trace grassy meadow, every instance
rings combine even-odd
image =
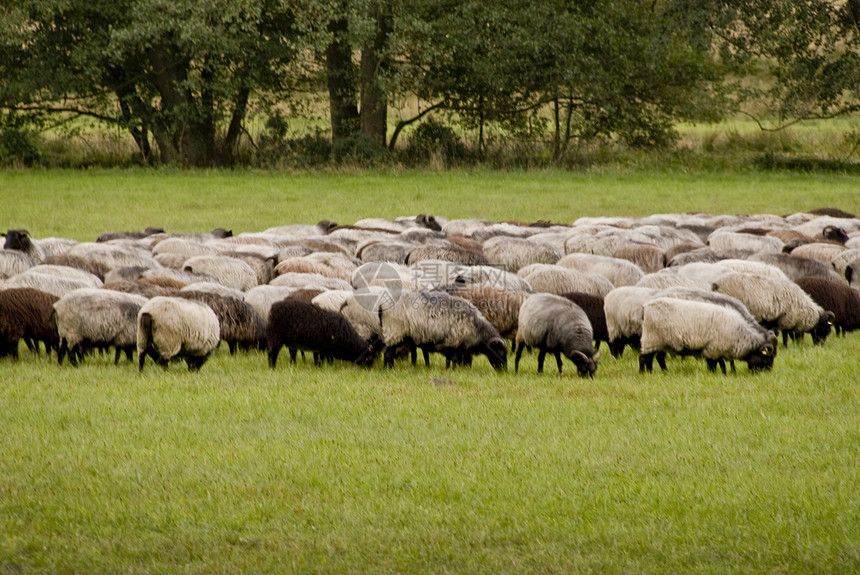
[[[0,572],[17,573],[716,573],[857,573],[860,562],[860,333],[813,346],[809,340],[780,349],[772,372],[751,376],[743,365],[726,376],[707,373],[703,361],[670,359],[668,372],[639,375],[634,355],[613,359],[604,347],[595,379],[578,379],[570,362],[560,377],[550,359],[545,374],[536,374],[536,356],[525,357],[519,372],[495,373],[483,357],[469,369],[446,370],[438,355],[431,366],[362,369],[339,363],[318,368],[308,362],[268,369],[263,352],[230,354],[223,348],[196,374],[174,364],[166,372],[149,363],[141,375],[133,364],[95,355],[78,369],[21,350],[20,362],[0,359]],[[860,212],[860,176],[666,171],[646,169],[606,173],[528,172],[336,172],[319,174],[242,171],[0,171],[0,228],[28,228],[35,237],[64,236],[87,242],[105,231],[161,226],[172,232],[206,231],[221,226],[240,232],[287,224],[433,213],[440,216],[569,223],[578,217],[688,211],[785,214],[827,205]]]

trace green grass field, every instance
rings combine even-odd
[[[595,379],[578,379],[570,362],[559,377],[551,360],[544,375],[536,375],[536,357],[526,357],[519,373],[496,374],[482,357],[469,369],[445,370],[438,356],[430,367],[361,370],[345,363],[317,368],[310,362],[268,369],[264,353],[230,355],[222,348],[196,375],[175,364],[165,372],[150,363],[140,375],[135,365],[97,356],[78,369],[22,351],[20,362],[0,361],[0,572],[17,573],[702,573],[857,573],[860,565],[860,337],[856,332],[814,347],[809,340],[780,349],[772,372],[750,376],[744,365],[726,376],[709,374],[701,361],[669,360],[669,372],[640,375],[632,353],[614,360],[605,348]],[[306,174],[251,172],[98,171],[92,172],[0,171],[0,228],[28,227],[35,237],[61,236],[90,241],[102,232],[159,225],[171,231],[203,231],[220,226],[251,232],[282,224],[430,213],[443,216],[570,222],[577,217],[687,211],[784,214],[826,205],[860,211],[859,177],[760,173],[711,173],[419,172]]]

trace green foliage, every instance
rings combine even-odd
[[[450,127],[445,125],[438,121],[432,119],[423,122],[410,134],[407,146],[403,152],[403,157],[406,163],[412,165],[427,165],[433,157],[439,157],[445,166],[452,166],[467,158],[467,149],[455,131]]]
[[[36,134],[31,130],[7,118],[7,121],[0,122],[0,165],[13,166],[25,166],[30,167],[38,162],[40,158]]]

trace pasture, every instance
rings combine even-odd
[[[316,368],[310,361],[268,369],[264,351],[229,355],[224,346],[195,374],[176,364],[165,371],[95,356],[76,369],[21,350],[20,362],[0,359],[0,570],[12,573],[225,573],[248,572],[311,573],[641,573],[858,572],[860,563],[860,335],[853,333],[814,347],[809,339],[780,348],[773,371],[751,376],[743,366],[725,376],[708,373],[702,361],[671,359],[668,372],[640,375],[634,353],[613,359],[604,346],[595,379],[578,379],[570,361],[560,377],[553,362],[538,376],[535,355],[525,356],[519,372],[495,373],[482,356],[471,367],[446,370],[439,355],[430,366],[361,369],[341,362]],[[36,238],[61,236],[89,242],[102,232],[160,226],[172,232],[207,231],[220,226],[238,233],[279,225],[431,213],[446,217],[569,223],[578,217],[688,211],[785,214],[825,206],[860,211],[857,176],[760,173],[670,173],[651,171],[610,173],[520,172],[341,172],[325,173],[122,171],[0,171],[0,228],[28,228]]]

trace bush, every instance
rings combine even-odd
[[[0,164],[13,166],[16,165],[21,165],[29,167],[35,164],[39,161],[40,157],[38,149],[35,143],[36,137],[32,131],[13,125],[0,126]]]
[[[434,158],[439,158],[448,166],[468,160],[468,150],[452,128],[441,123],[433,118],[419,125],[411,135],[403,155],[404,162],[411,165],[419,165],[426,164]]]

